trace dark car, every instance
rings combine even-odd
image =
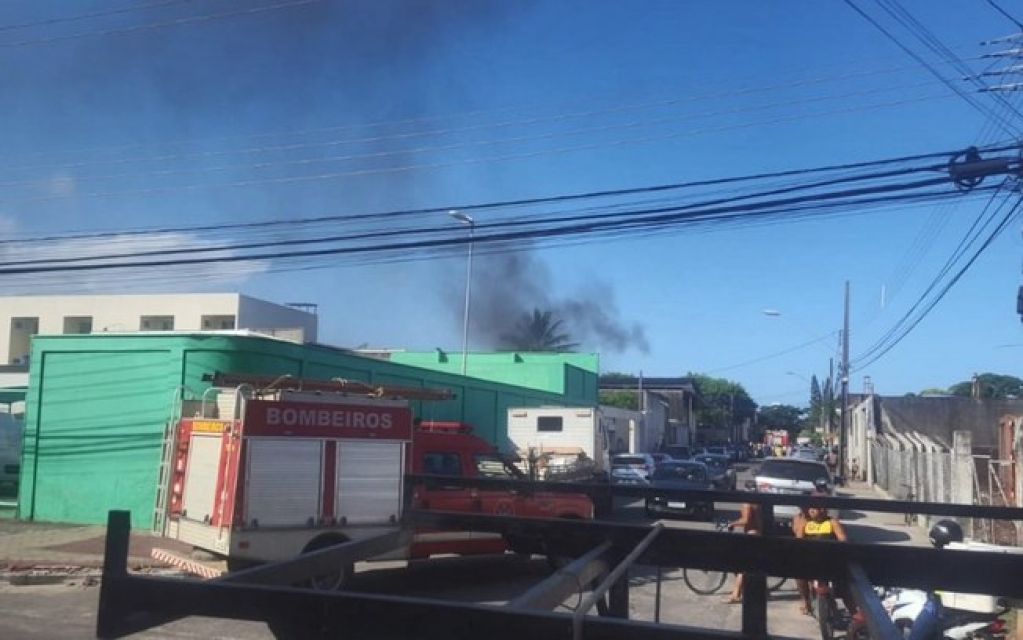
[[[714,488],[709,471],[704,464],[688,460],[663,462],[656,468],[650,479],[651,486],[655,489],[689,489],[710,490]],[[714,504],[711,500],[697,500],[677,498],[659,495],[655,492],[645,500],[645,508],[647,515],[652,516],[659,514],[672,514],[692,516],[707,520],[713,519],[715,513]]]
[[[694,461],[700,462],[707,466],[714,488],[720,490],[736,490],[736,474],[729,457],[725,455],[719,455],[707,453],[703,453],[693,457]]]
[[[650,453],[649,455],[653,458],[655,466],[655,470],[659,466],[665,463],[673,460],[672,456],[666,453]]]
[[[675,460],[683,460],[691,458],[693,452],[689,446],[685,445],[667,445],[663,450]]]

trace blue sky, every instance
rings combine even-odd
[[[415,223],[467,232],[442,211],[460,206],[660,185],[950,151],[1012,140],[1023,130],[1023,118],[971,84],[883,9],[901,7],[967,67],[977,72],[1012,65],[1012,60],[980,57],[1010,47],[980,44],[1020,30],[988,2],[855,0],[860,7],[964,95],[945,84],[844,2],[620,2],[581,0],[558,2],[231,0],[120,2],[17,1],[0,4],[0,168],[0,232],[15,243],[0,246],[4,261],[208,246],[231,236],[189,227],[280,220],[265,232],[239,231],[235,239],[278,241],[301,236],[302,226],[283,223],[317,217],[437,209]],[[1022,376],[1023,334],[1014,308],[1023,255],[1019,220],[1015,218],[914,330],[873,363],[861,356],[921,299],[985,207],[987,197],[961,198],[952,187],[940,202],[784,220],[518,245],[518,255],[476,247],[470,348],[487,349],[500,323],[536,306],[561,311],[585,350],[600,351],[603,370],[665,377],[698,371],[740,382],[759,403],[806,403],[809,376],[825,377],[837,350],[845,281],[851,283],[851,390],[860,391],[868,375],[878,393],[893,395],[952,385],[979,371]],[[460,350],[466,257],[464,244],[421,259],[258,261],[192,267],[3,276],[3,294],[236,291],[279,302],[318,303],[322,341],[343,346]],[[30,238],[104,231],[99,240],[32,244]],[[538,220],[570,209],[546,204],[527,211]],[[512,214],[484,209],[473,213],[479,226]],[[403,228],[399,215],[376,221],[376,230]],[[314,233],[346,232],[343,221]]]

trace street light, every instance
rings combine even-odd
[[[823,342],[835,336],[837,332],[833,332],[823,335],[811,330],[796,318],[777,309],[773,308],[765,308],[761,310],[762,314],[769,317],[781,317],[792,324],[805,334],[811,339],[811,344],[817,344],[828,351],[832,355],[836,354],[836,349],[828,348]]]
[[[469,325],[471,285],[474,239],[475,220],[470,216],[462,212],[455,210],[449,210],[448,215],[469,227],[470,239],[468,251],[467,270],[465,293],[463,323],[463,335],[462,354],[461,373],[464,377],[467,372],[467,356]]]
[[[849,402],[848,392],[849,372],[849,327],[850,295],[850,283],[846,280],[844,288],[843,325],[840,335],[839,348],[839,380],[841,384],[841,411],[838,435],[839,459],[838,476],[845,478],[847,441],[849,426],[848,406]],[[768,308],[761,311],[767,316],[778,316],[782,315],[780,311]],[[829,373],[829,387],[833,390],[833,383],[834,379]]]

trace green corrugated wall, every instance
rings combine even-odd
[[[210,334],[97,334],[69,336],[40,336],[34,337],[26,407],[25,436],[18,514],[21,519],[104,524],[109,509],[130,509],[133,527],[148,528],[151,519],[164,425],[170,418],[177,388],[187,388],[190,396],[199,397],[206,387],[201,376],[214,371],[268,375],[290,374],[310,378],[345,378],[373,382],[452,389],[457,398],[443,402],[413,403],[414,413],[426,420],[464,420],[477,426],[477,433],[504,448],[507,444],[507,407],[548,404],[587,405],[596,397],[597,374],[580,375],[578,368],[559,366],[563,376],[576,378],[569,386],[576,392],[563,395],[388,362],[321,346],[303,345],[257,336]]]

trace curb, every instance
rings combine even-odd
[[[0,585],[6,584],[13,586],[40,586],[65,584],[70,585],[93,586],[100,584],[102,576],[102,570],[96,567],[86,566],[54,565],[39,564],[32,566],[26,566],[6,567],[0,570]],[[175,568],[163,566],[150,566],[146,567],[136,566],[128,570],[130,573],[168,577],[177,577],[186,576],[185,572]]]
[[[94,586],[100,584],[101,572],[92,569],[75,571],[57,569],[51,570],[37,569],[32,571],[22,572],[12,572],[0,573],[0,584],[7,584],[13,586],[38,586],[67,585]]]

